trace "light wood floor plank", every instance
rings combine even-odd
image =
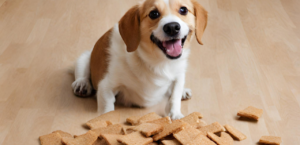
[[[209,11],[209,22],[203,38],[204,45],[200,47],[194,39],[192,43],[191,54],[186,80],[186,87],[191,88],[193,96],[191,100],[182,102],[182,112],[186,115],[195,111],[201,112],[204,116],[204,120],[208,123],[218,122],[234,126],[243,132],[247,137],[245,141],[233,143],[237,145],[255,145],[261,136],[266,135],[281,136],[285,145],[299,144],[300,140],[300,19],[300,0],[197,0]],[[140,0],[91,0],[87,1],[65,0],[58,1],[52,0],[0,0],[0,125],[0,145],[17,145],[22,144],[39,145],[38,137],[58,129],[69,132],[74,135],[84,134],[87,130],[81,125],[98,115],[96,111],[97,107],[96,98],[79,98],[74,96],[71,89],[71,84],[74,80],[73,71],[75,61],[80,54],[92,48],[99,37],[112,27],[129,8],[136,4]],[[251,104],[265,111],[258,123],[240,120],[235,116],[238,110],[243,109]],[[121,112],[121,121],[132,115],[140,115],[154,111],[162,115],[164,110],[164,101],[152,108],[127,108],[120,106],[115,107]]]

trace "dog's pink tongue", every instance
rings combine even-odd
[[[174,57],[176,57],[180,55],[182,51],[182,47],[181,43],[182,45],[180,38],[179,40],[173,41],[165,41],[162,43],[164,48],[166,48],[166,53],[171,56]]]

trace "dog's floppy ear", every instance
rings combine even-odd
[[[139,44],[140,40],[140,28],[139,11],[139,7],[140,6],[136,5],[126,12],[126,13],[121,19],[119,22],[119,31],[121,36],[127,47],[127,51],[130,52],[132,52],[136,50]]]
[[[203,44],[201,40],[203,34],[207,24],[207,12],[196,0],[192,0],[192,2],[194,6],[195,15],[196,19],[196,28],[195,32],[197,40],[199,44],[203,45]]]

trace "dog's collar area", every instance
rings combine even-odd
[[[167,57],[167,58],[172,59],[177,59],[181,57],[182,53],[182,51],[179,55],[175,56],[172,56],[167,53],[167,49],[163,46],[163,42],[161,41],[156,37],[152,34],[151,34],[150,38],[153,43],[157,45],[157,47],[159,47]],[[182,39],[181,40],[181,49],[182,49],[186,40],[187,36],[186,36]],[[165,42],[170,43],[178,41],[180,39],[172,39]]]

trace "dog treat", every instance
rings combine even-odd
[[[250,106],[245,109],[238,112],[237,115],[240,116],[253,119],[257,120],[262,116],[263,112],[263,110],[261,109],[256,108],[252,106]]]
[[[172,140],[177,139],[172,135],[174,134],[171,134],[167,136],[160,139],[160,141],[165,140]]]
[[[136,130],[134,130],[131,128],[135,126],[124,126],[123,125],[122,130],[124,134],[125,135],[129,134],[133,132],[136,132]]]
[[[141,130],[142,134],[146,136],[147,137],[154,135],[162,131],[163,130],[163,126],[156,124],[159,126],[148,126],[142,129]]]
[[[163,126],[167,124],[171,124],[172,122],[169,116],[155,120],[146,122],[149,123],[159,124]]]
[[[144,135],[147,137],[151,136],[152,135],[157,134],[157,133],[162,131],[163,130],[163,126],[159,124],[149,123],[145,123],[141,124],[137,126],[133,126],[127,127],[126,132],[127,135],[127,131],[130,130],[139,131]]]
[[[220,135],[221,138],[230,142],[232,142],[233,145],[233,141],[234,141],[232,137],[227,133],[225,132],[221,132],[221,137]]]
[[[161,119],[162,117],[153,112],[151,113],[150,113],[146,115],[141,117],[138,122],[139,124],[148,122],[149,121],[158,120],[156,119]]]
[[[94,143],[93,145],[110,145],[104,140],[106,139],[102,139],[98,138]]]
[[[201,118],[203,117],[202,114],[201,114],[198,112],[194,112],[185,117],[179,120],[186,121],[184,122],[188,123],[193,127],[197,127],[198,123],[199,123]]]
[[[208,132],[216,133],[225,131],[225,128],[217,122],[213,123],[209,125],[199,128],[200,131],[205,135],[207,135]]]
[[[91,130],[93,131],[99,136],[101,136],[101,134],[119,134],[119,135],[123,134],[122,125],[120,124],[114,124],[116,125],[111,125],[109,126],[96,129]]]
[[[173,121],[171,124],[169,124],[165,125],[162,132],[159,133],[153,136],[154,141],[156,141],[173,133],[179,132],[179,131],[183,130],[187,123],[183,122],[185,121],[178,120]]]
[[[91,129],[95,129],[103,127],[106,127],[113,124],[109,121],[99,120],[101,121],[96,121],[92,123],[86,123],[87,126]]]
[[[259,143],[267,144],[274,145],[280,145],[282,141],[281,142],[281,137],[269,136],[262,136],[259,141]]]
[[[123,126],[122,129],[122,131],[124,134],[125,135],[130,133],[127,133],[127,128],[130,126]]]
[[[106,113],[99,116],[93,119],[88,121],[86,124],[90,129],[94,129],[102,127],[105,127],[114,123],[119,123],[120,119],[120,113],[117,111],[112,111],[107,113]]]
[[[44,135],[39,137],[41,144],[42,145],[62,145],[61,138],[62,138],[60,134],[58,133],[50,133],[52,134]]]
[[[200,134],[196,136],[194,140],[192,140],[188,143],[185,145],[216,145],[216,144],[205,136]]]
[[[171,140],[163,140],[162,143],[164,145],[181,145],[181,143],[175,139]]]
[[[74,135],[74,138],[76,138],[81,135]]]
[[[58,133],[62,136],[60,137],[68,137],[72,138],[74,137],[70,134],[66,132],[59,130],[51,132],[54,133]]]
[[[81,134],[83,135],[74,135],[74,138],[78,138],[77,137],[85,135],[86,134]]]
[[[66,145],[93,145],[97,139],[98,137],[98,135],[93,131],[88,131],[86,134],[78,136],[77,137],[73,139],[73,138],[66,137],[62,138],[62,142]]]
[[[221,137],[219,137],[213,133],[209,132],[208,133],[208,137],[219,145],[233,145],[233,140],[230,135],[224,132],[221,133]]]
[[[188,143],[196,137],[198,137],[196,136],[203,133],[197,129],[193,127],[189,124],[186,124],[185,128],[182,130],[178,132],[173,134],[174,137],[182,144],[186,144]]]
[[[158,143],[154,142],[150,143],[147,145],[158,145]]]
[[[200,118],[199,123],[197,123],[196,128],[200,128],[208,125],[207,124],[203,119],[202,121]]]
[[[163,118],[162,117],[153,112],[151,113],[150,113],[140,117],[141,116],[133,116],[126,119],[127,122],[133,125],[137,125],[143,123],[144,123],[155,120],[159,119]]]
[[[226,125],[224,127],[217,122],[207,125],[202,119],[201,121],[202,115],[198,112],[194,112],[181,119],[172,121],[169,116],[163,118],[155,113],[150,113],[143,116],[135,116],[129,117],[126,121],[133,125],[121,124],[112,124],[112,122],[120,122],[120,112],[111,111],[87,122],[87,123],[91,129],[87,133],[80,135],[74,135],[74,137],[68,133],[60,130],[54,131],[50,134],[46,135],[40,137],[41,145],[120,145],[124,144],[131,145],[158,145],[158,143],[165,145],[206,145],[228,145],[232,145],[233,141],[232,137],[237,138],[237,140],[242,140],[246,139],[246,136],[232,126]],[[267,142],[268,138],[263,136],[260,142]],[[215,134],[221,132],[221,136],[220,137]],[[225,132],[224,133],[226,127],[228,134]],[[269,143],[272,143],[272,136]],[[281,140],[279,137],[279,143]]]
[[[122,143],[128,145],[146,145],[154,141],[153,140],[151,137],[148,138],[144,136],[139,132],[135,132],[127,135],[122,136],[119,138],[117,140]]]
[[[131,124],[131,125],[135,125],[139,123],[138,122],[141,117],[142,116],[132,116],[128,118],[127,117],[126,122],[127,122]]]
[[[104,140],[105,138],[106,143],[109,145],[123,145],[116,140],[124,135],[122,135],[108,134],[103,134],[101,135]]]
[[[235,138],[240,141],[245,140],[247,137],[242,133],[233,127],[228,125],[223,126],[225,127],[225,128],[229,133],[230,134]]]

